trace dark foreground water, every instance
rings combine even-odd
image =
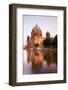
[[[24,50],[23,53],[24,53],[23,66],[23,74],[42,74],[53,73],[57,73],[57,51],[51,50],[52,51],[46,50],[48,51],[44,51],[34,50],[36,51],[28,50]]]

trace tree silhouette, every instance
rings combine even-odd
[[[45,48],[50,47],[51,43],[51,38],[47,38],[43,40],[43,45]]]
[[[57,34],[53,40],[52,44],[53,48],[57,48]]]

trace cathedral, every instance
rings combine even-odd
[[[51,43],[52,39],[51,41],[50,33],[48,32],[45,33],[46,37],[46,38],[42,36],[42,31],[40,27],[36,24],[33,28],[31,32],[31,37],[29,36],[27,36],[27,48],[32,48],[36,47],[37,48],[49,47]]]

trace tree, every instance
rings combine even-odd
[[[53,40],[52,44],[53,48],[57,48],[57,34]]]
[[[51,43],[51,38],[47,38],[43,40],[43,45],[45,48],[50,47]]]

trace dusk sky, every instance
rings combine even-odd
[[[33,28],[37,23],[38,25],[41,29],[43,38],[44,37],[46,37],[46,33],[47,31],[50,32],[51,37],[54,37],[58,32],[58,17],[56,16],[51,17],[53,16],[36,16],[24,15],[23,17],[24,21],[23,19],[24,25],[23,24],[24,29],[23,27],[24,31],[23,30],[24,34],[23,32],[24,36],[24,39],[23,37],[24,41],[24,47],[26,44],[27,37],[28,35],[31,36],[31,32]]]

